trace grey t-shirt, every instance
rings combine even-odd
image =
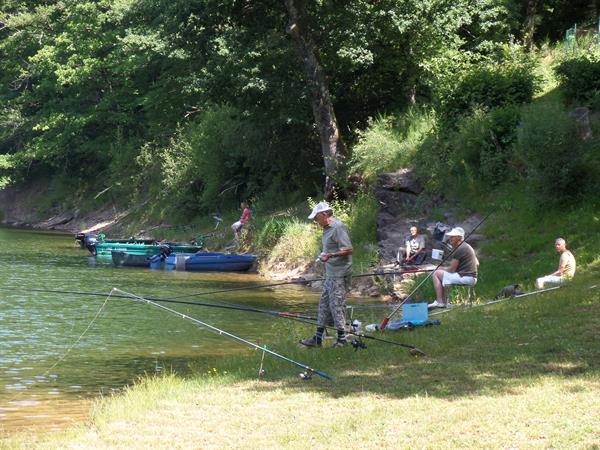
[[[417,235],[415,239],[411,234],[406,239],[405,245],[410,246],[410,248],[413,253],[421,249],[425,249],[425,239],[423,235]]]
[[[478,264],[478,260],[472,247],[468,243],[464,242],[453,252],[452,257],[453,259],[457,259],[459,262],[456,272],[463,276],[468,276],[477,277]]]
[[[345,249],[350,249],[352,246],[347,227],[339,219],[335,219],[328,227],[324,229],[322,240],[323,253],[335,253]],[[344,277],[351,274],[352,259],[352,255],[337,257],[331,257],[325,264],[326,277]]]

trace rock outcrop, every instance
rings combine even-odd
[[[440,261],[431,259],[431,249],[444,249],[444,244],[433,239],[433,233],[438,221],[432,219],[432,212],[434,208],[438,211],[443,211],[443,218],[440,222],[452,227],[461,226],[469,235],[481,221],[481,217],[476,214],[470,214],[464,220],[459,220],[457,215],[450,206],[444,204],[438,199],[432,198],[426,194],[413,169],[407,168],[390,173],[380,174],[375,190],[375,194],[380,207],[377,223],[377,235],[380,257],[380,270],[398,270],[398,266],[394,266],[399,248],[404,246],[410,227],[414,225],[419,229],[421,234],[426,236],[428,257],[422,269],[434,269]],[[400,276],[395,276],[387,283],[383,283],[383,290],[387,290],[393,295],[387,299],[393,300],[402,299],[406,294],[405,285],[416,275],[412,274],[407,274]],[[479,243],[484,237],[480,234],[471,234],[466,240],[476,249]]]

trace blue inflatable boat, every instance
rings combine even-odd
[[[248,254],[229,254],[214,252],[202,252],[198,253],[173,253],[166,258],[165,265],[165,269],[175,270],[198,271],[219,271],[223,272],[242,271],[248,271],[256,260],[256,256]]]

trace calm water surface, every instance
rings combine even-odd
[[[203,357],[246,351],[246,347],[151,306],[126,299],[108,298],[113,287],[139,295],[165,298],[226,288],[265,283],[264,279],[251,274],[195,273],[114,267],[109,263],[98,263],[83,250],[75,246],[72,235],[0,228],[0,288],[25,288],[31,291],[0,290],[0,431],[62,428],[66,424],[86,418],[92,398],[120,390],[138,376],[172,369],[185,375],[190,363],[201,361]],[[196,301],[211,302],[219,300],[271,310],[314,312],[319,295],[299,286],[284,286],[277,288],[235,292],[210,296],[198,297]],[[165,304],[173,308],[259,344],[269,343],[274,337],[273,316],[203,307]],[[94,292],[104,294],[99,296],[38,292],[34,289]]]

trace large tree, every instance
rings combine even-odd
[[[285,0],[286,7],[289,15],[289,21],[286,30],[291,37],[303,67],[305,76],[311,92],[311,104],[314,118],[319,130],[321,149],[323,156],[325,172],[325,198],[330,199],[334,196],[339,185],[344,159],[344,146],[337,121],[325,73],[319,58],[319,53],[309,28],[307,13],[303,0]]]

